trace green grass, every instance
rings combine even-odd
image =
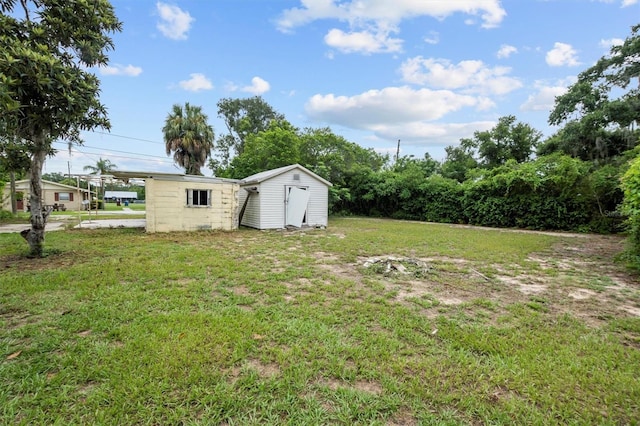
[[[640,419],[640,384],[637,373],[640,362],[640,319],[614,313],[596,327],[566,310],[556,294],[527,296],[507,288],[496,280],[497,271],[512,270],[540,275],[529,256],[551,256],[563,237],[383,220],[334,219],[328,229],[303,232],[255,231],[181,233],[148,235],[139,230],[117,229],[60,231],[47,234],[47,258],[25,260],[26,246],[18,234],[0,234],[0,424],[569,424],[630,424]],[[423,277],[384,276],[362,268],[364,258],[389,255],[431,259],[433,271]],[[611,287],[609,279],[589,276],[582,281],[604,293]],[[562,277],[546,285],[562,294],[564,282]],[[638,302],[638,287],[629,287],[627,297]],[[459,303],[446,302],[452,295],[466,299]]]
[[[105,206],[105,210],[108,211],[121,211],[127,208],[131,210],[140,211],[144,211],[146,206],[146,204],[142,203],[129,203],[129,205],[125,207],[124,203],[123,203],[119,206],[115,203],[106,203]]]

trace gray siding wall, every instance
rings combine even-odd
[[[260,195],[260,229],[277,229],[284,228],[284,184],[292,178],[286,174],[284,174],[262,182],[259,187]]]
[[[260,229],[279,229],[285,227],[285,186],[291,186],[307,187],[311,193],[307,210],[307,226],[327,226],[328,204],[328,187],[321,181],[299,169],[294,169],[280,175],[261,182],[258,186],[259,195],[253,195],[246,209],[242,224]],[[241,190],[240,199],[240,209],[246,197],[246,191]],[[300,175],[300,180],[294,180],[294,174]]]
[[[253,193],[249,200],[242,219],[241,225],[255,228],[262,229],[260,226],[260,194]],[[241,210],[249,194],[249,193],[241,187],[239,195],[239,209]],[[258,185],[249,185],[249,187],[254,187]]]

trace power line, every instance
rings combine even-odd
[[[135,157],[121,156],[112,154],[108,154],[108,156],[101,155],[97,153],[93,153],[85,152],[78,150],[74,150],[74,152],[82,155],[91,157],[95,159],[104,157],[113,158],[127,159],[128,160],[143,161],[157,163],[159,160],[152,159]],[[165,161],[168,164],[174,161],[168,158],[166,159],[161,159],[161,161]]]
[[[146,154],[123,151],[105,148],[101,147],[97,147],[86,145],[77,145],[86,148],[103,150],[104,151],[115,152],[124,154],[135,155],[146,157],[151,157],[160,159],[165,160],[170,160],[169,158],[165,157],[158,156]],[[58,142],[53,143],[68,145],[66,142]],[[83,152],[76,148],[77,152],[83,153]],[[86,154],[93,154],[91,153],[84,153]],[[130,158],[128,157],[122,157],[125,158]],[[152,161],[151,159],[147,161]]]
[[[155,144],[166,145],[162,142],[154,141],[150,140],[133,137],[115,134],[106,132],[96,131],[95,130],[90,133],[94,133],[102,135],[117,137],[125,139],[141,141]]]

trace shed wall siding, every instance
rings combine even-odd
[[[245,210],[241,225],[260,229],[260,193],[255,193],[251,195],[251,196]],[[241,188],[240,190],[239,203],[239,209],[241,209],[246,199],[249,195],[247,191]],[[249,187],[254,187],[257,185],[249,185]]]
[[[260,229],[275,229],[284,228],[285,224],[284,209],[284,196],[285,176],[281,175],[260,183]]]
[[[250,186],[258,186],[260,194],[255,205],[251,204],[252,199],[247,207],[243,221],[243,225],[251,226],[261,229],[279,229],[285,227],[285,186],[292,186],[307,187],[311,194],[307,210],[307,221],[305,225],[312,226],[327,226],[328,204],[328,187],[321,181],[299,169],[294,169],[264,181],[257,185],[246,185]],[[300,180],[294,180],[294,174],[300,175]],[[249,214],[252,219],[245,219]]]
[[[225,230],[237,229],[238,199],[238,185],[233,183],[214,183],[188,182],[147,179],[147,233],[160,232],[210,230],[216,229]],[[211,207],[190,207],[186,205],[186,189],[211,190]]]

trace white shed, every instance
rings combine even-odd
[[[276,169],[266,171],[244,178],[240,183],[239,205],[242,206],[240,213],[240,225],[261,229],[280,229],[288,226],[301,227],[326,227],[328,222],[328,194],[331,183],[297,163]]]

